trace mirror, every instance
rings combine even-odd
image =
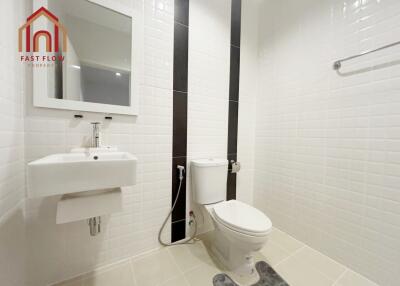
[[[63,56],[63,61],[56,61],[45,69],[37,70],[33,73],[41,73],[33,78],[37,85],[45,85],[40,92],[35,92],[34,104],[36,106],[120,114],[136,114],[136,108],[133,94],[136,89],[132,68],[133,46],[132,32],[133,28],[132,17],[121,13],[87,0],[47,0],[47,9],[57,17],[67,31],[66,36],[67,47],[66,51],[60,49],[57,53],[53,48],[52,55]],[[56,25],[47,22],[46,28],[51,34],[55,33]],[[58,38],[58,46],[62,47],[64,39],[60,34]]]

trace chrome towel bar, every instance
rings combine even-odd
[[[338,70],[341,68],[342,64],[342,62],[348,61],[359,57],[373,53],[381,50],[395,46],[400,44],[400,41],[387,45],[381,47],[373,50],[366,51],[360,54],[352,56],[342,59],[338,60],[334,62],[333,67],[334,70]]]

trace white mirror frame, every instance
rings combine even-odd
[[[48,73],[46,68],[32,68],[33,72],[33,106],[38,107],[93,112],[112,114],[133,115],[138,115],[139,96],[140,88],[140,80],[142,72],[142,63],[143,57],[141,53],[143,50],[142,15],[138,13],[131,6],[129,10],[127,7],[117,3],[112,0],[85,0],[127,16],[132,19],[132,46],[131,69],[131,75],[130,106],[122,106],[78,101],[52,98],[48,97],[47,82]],[[48,0],[33,0],[33,12],[42,7],[48,7]]]

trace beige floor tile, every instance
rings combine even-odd
[[[319,271],[317,267],[305,259],[306,255],[299,255],[300,251],[296,253],[274,267],[274,268],[286,281],[289,285],[294,286],[331,286],[337,278],[332,278],[323,273]]]
[[[290,260],[284,262],[284,263],[280,264],[274,268],[289,285],[294,286],[331,286],[334,281],[331,279],[303,264],[299,265]]]
[[[160,283],[167,281],[178,276],[182,274],[178,267],[171,256],[166,249],[164,249],[145,256],[138,259],[133,259],[133,270],[134,276],[138,286],[151,286],[160,285]]]
[[[299,249],[304,246],[304,244],[285,233],[275,228],[274,228],[270,235],[269,239],[269,243],[270,242],[277,244],[282,247],[285,251],[291,254]]]
[[[185,276],[190,285],[191,286],[212,286],[213,277],[217,274],[222,272],[218,269],[219,268],[213,267],[207,264],[204,264],[192,270],[185,273]]]
[[[108,269],[102,270],[97,273],[92,277],[87,278],[82,281],[82,286],[111,286],[109,285],[118,286],[133,286],[135,285],[130,261],[128,261],[123,263],[113,266]]]
[[[167,249],[175,260],[182,272],[186,272],[204,263],[208,264],[212,264],[212,260],[205,246],[201,241],[198,241],[194,244],[190,244],[173,246]]]
[[[55,286],[80,286],[82,285],[82,281],[81,278],[75,278],[77,279],[72,279],[67,281],[52,285]]]
[[[273,266],[290,256],[290,253],[288,252],[279,245],[274,243],[270,240],[261,250],[260,252],[262,256],[263,257],[260,257],[256,255],[255,258],[256,261],[263,260],[265,261],[272,266]]]
[[[162,286],[190,286],[186,279],[184,275],[180,275],[182,276],[179,276],[170,280],[169,280],[162,284],[159,285]]]
[[[330,278],[335,280],[339,278],[343,274],[346,269],[343,265],[340,264],[319,252],[316,251],[309,247],[305,247],[300,250],[294,255],[294,259],[297,259],[300,263],[304,262],[309,264],[318,271]]]
[[[352,271],[348,270],[334,285],[335,286],[378,286],[378,285],[374,283],[360,275]]]
[[[248,277],[239,277],[232,273],[223,270],[216,260],[211,257],[208,250],[201,240],[193,244],[175,246],[136,258],[131,261],[126,261],[108,268],[97,271],[94,275],[89,275],[61,283],[54,286],[189,286],[211,286],[213,277],[217,274],[224,272],[241,285],[250,285],[258,280],[258,276]],[[274,229],[268,242],[262,250],[255,254],[255,261],[267,261],[292,286],[379,286],[362,276],[350,270],[326,256],[312,249],[279,230]]]

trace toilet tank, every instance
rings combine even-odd
[[[197,203],[202,205],[215,203],[226,200],[227,177],[228,167],[228,161],[225,159],[199,159],[191,161],[191,175],[193,200]]]

